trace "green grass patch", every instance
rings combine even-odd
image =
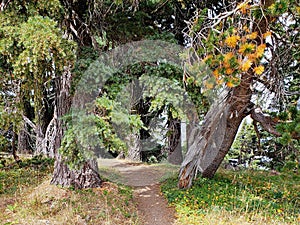
[[[262,225],[263,221],[275,223],[278,222],[295,223],[299,222],[300,206],[300,175],[293,173],[276,175],[272,175],[268,172],[256,171],[219,171],[213,179],[197,178],[194,182],[192,188],[185,190],[178,190],[177,185],[177,178],[168,179],[162,186],[162,191],[165,195],[170,203],[175,206],[181,224],[208,224],[207,216],[212,217],[219,218],[219,215],[223,215],[222,218],[229,221],[228,224],[237,222],[240,223],[240,221],[230,221],[234,217],[239,218],[243,217],[245,221],[259,220]]]
[[[18,192],[20,192],[27,187],[34,185],[37,185],[43,181],[45,177],[52,173],[53,167],[53,159],[43,158],[39,156],[34,156],[36,157],[25,159],[18,164],[8,159],[11,163],[6,165],[0,169],[0,195],[14,195]]]

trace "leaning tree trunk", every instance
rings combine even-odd
[[[219,100],[211,108],[204,119],[204,122],[201,128],[195,127],[190,133],[188,143],[192,143],[188,150],[186,157],[181,167],[179,177],[178,188],[186,188],[190,187],[192,183],[192,179],[196,176],[198,171],[201,172],[202,176],[210,178],[213,177],[231,146],[234,140],[239,127],[244,118],[251,113],[252,117],[257,117],[258,121],[265,125],[268,129],[271,126],[267,124],[261,114],[255,113],[254,104],[250,101],[252,94],[251,88],[255,75],[250,72],[242,75],[240,84],[229,92],[225,98],[219,97]],[[268,15],[255,23],[253,30],[258,32],[259,36],[256,39],[257,43],[261,43],[263,39],[262,36],[267,30],[269,17]],[[275,2],[274,0],[266,0],[261,2],[264,8],[267,8]]]
[[[195,126],[190,132],[188,139],[188,143],[191,143],[185,158],[181,166],[178,185],[179,188],[187,188],[191,186],[193,178],[196,176],[198,171],[205,177],[212,178],[232,145],[240,124],[245,117],[250,114],[250,111],[253,105],[250,101],[251,95],[250,82],[251,84],[251,77],[246,77],[246,75],[242,78],[243,84],[230,91],[224,91],[223,95],[220,96],[218,100],[211,108],[205,117],[204,122],[201,127]]]
[[[79,170],[71,170],[65,163],[62,158],[57,151],[60,147],[64,131],[64,125],[61,117],[66,114],[69,110],[71,105],[71,100],[69,91],[71,82],[71,74],[68,67],[67,72],[58,79],[56,84],[57,92],[55,112],[56,120],[55,152],[55,160],[54,170],[52,178],[51,183],[52,184],[58,185],[66,187],[72,186],[77,189],[97,187],[101,186],[102,181],[99,175],[97,162],[95,158],[89,160],[85,162]]]

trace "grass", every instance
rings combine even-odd
[[[278,175],[272,175],[268,172],[256,171],[230,171],[220,170],[213,179],[197,178],[190,189],[186,190],[177,190],[177,177],[169,179],[162,185],[162,190],[171,205],[175,206],[178,217],[178,224],[274,224],[300,224],[300,175],[292,172]]]
[[[9,164],[11,166],[0,168],[0,212],[0,224],[10,225],[11,224],[106,224],[139,224],[136,207],[132,201],[133,193],[131,188],[109,182],[104,182],[101,188],[97,188],[82,190],[73,190],[50,185],[50,179],[53,168],[53,161],[48,159],[36,158],[31,159],[25,159],[22,164]]]
[[[6,168],[4,165],[0,170],[0,196],[5,195],[19,195],[24,190],[30,186],[35,186],[41,183],[42,180],[50,174],[52,173],[53,167],[53,159],[43,159],[38,156],[31,158],[27,159],[23,159],[21,163],[17,164],[10,158],[6,158]]]
[[[164,171],[164,175],[159,179],[160,183],[164,182],[165,181],[170,178],[178,176],[178,174],[180,166],[178,165],[173,165],[169,163],[165,162],[161,163],[155,164],[152,164],[153,168],[159,168],[159,169]]]
[[[236,171],[220,170],[213,179],[196,178],[192,188],[187,190],[177,190],[177,173],[178,167],[162,164],[153,165],[153,169],[163,169],[166,173],[163,178],[162,191],[170,203],[176,208],[178,225],[208,224],[300,224],[300,174],[292,172],[277,174],[260,171]],[[139,224],[136,207],[132,201],[132,188],[106,181],[101,188],[82,190],[73,190],[49,185],[53,164],[52,160],[35,157],[31,159],[24,159],[21,164],[12,164],[10,160],[0,170],[0,212],[0,224],[113,224]],[[111,171],[104,167],[100,168],[101,174],[105,174],[112,179],[118,179],[120,175],[117,171]]]
[[[99,174],[107,180],[117,183],[120,183],[120,181],[122,178],[119,171],[116,170],[118,169],[106,167],[107,166],[101,166],[100,164],[99,169]]]

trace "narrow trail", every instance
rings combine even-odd
[[[137,204],[138,211],[138,215],[141,220],[141,225],[171,225],[175,224],[175,212],[174,208],[168,206],[167,201],[160,192],[159,182],[168,175],[177,171],[176,167],[164,167],[147,165],[140,163],[114,159],[99,159],[98,162],[101,172],[101,174],[106,173],[110,180],[130,186],[134,188],[134,200]],[[113,169],[113,176],[109,170]]]

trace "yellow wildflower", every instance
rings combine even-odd
[[[237,44],[238,40],[240,40],[240,37],[236,35],[232,36],[230,36],[225,39],[225,44],[230,47],[233,48],[235,48]]]
[[[265,69],[263,65],[261,65],[259,66],[254,68],[253,70],[255,74],[260,75],[264,72],[264,68]]]

